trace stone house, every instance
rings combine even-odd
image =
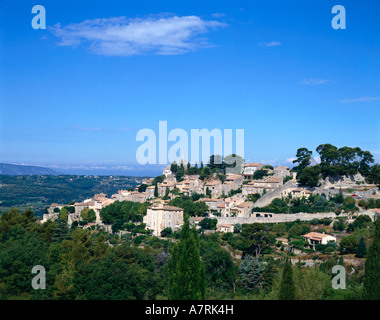
[[[240,187],[243,183],[243,179],[244,179],[242,175],[228,175],[223,185],[223,191],[225,195],[228,195],[232,190],[236,190],[240,188]]]
[[[274,190],[276,188],[273,186],[269,186],[265,184],[261,184],[261,183],[258,184],[254,181],[251,182],[245,185],[243,185],[242,189],[242,193],[245,195],[254,194],[259,193],[261,196],[264,192],[264,190],[268,193]]]
[[[201,194],[203,193],[203,182],[200,180],[198,175],[196,176],[186,176],[184,180],[176,184],[176,188],[178,188],[180,193],[184,193],[185,195],[190,196],[194,192]]]
[[[232,224],[220,224],[222,225],[217,225],[217,230],[221,232],[232,232],[233,234],[234,230],[234,225]]]
[[[315,249],[315,246],[319,244],[321,244],[325,245],[329,242],[337,242],[336,237],[331,236],[324,233],[310,232],[310,233],[303,235],[304,240],[308,242],[310,248]]]
[[[225,202],[224,201],[223,199],[207,198],[201,198],[197,201],[201,201],[205,202],[209,209],[208,212],[210,213],[219,211],[218,210],[218,205],[219,205]]]
[[[158,184],[158,196],[162,197],[163,195],[164,197],[167,189],[170,191],[172,190],[176,187],[176,183],[177,182],[166,179],[163,182]]]
[[[281,177],[277,177],[271,176],[263,180],[255,180],[254,182],[259,185],[261,185],[265,187],[273,187],[275,188],[280,186],[283,185],[283,178]]]
[[[105,194],[103,193],[99,193],[101,194],[95,194],[94,196],[94,200],[103,200],[109,197]]]
[[[291,176],[290,170],[291,169],[285,166],[278,166],[273,169],[275,178],[276,177],[283,177],[283,178],[287,176]]]
[[[303,188],[297,188],[292,190],[291,189],[291,193],[292,197],[296,198],[309,197],[312,193],[312,192]]]
[[[189,220],[189,222],[191,226],[195,225],[197,230],[198,229],[200,228],[199,223],[205,218],[203,217],[190,217]]]
[[[75,203],[74,205],[75,209],[75,214],[80,215],[81,211],[85,208],[95,207],[95,201],[92,199],[88,199],[83,202],[79,203]]]
[[[279,187],[283,185],[283,178],[281,177],[276,177],[270,176],[270,177],[264,180],[254,180],[250,182],[247,184],[243,185],[242,189],[242,193],[245,195],[253,194],[258,193],[261,195],[264,193],[264,190],[268,193]]]
[[[211,198],[217,198],[221,196],[223,192],[223,185],[220,180],[212,180],[210,181],[205,183],[203,192],[205,196],[207,193],[207,187],[211,192]]]
[[[244,164],[244,166],[243,175],[244,179],[249,179],[249,180],[253,179],[254,172],[257,170],[261,169],[263,166],[263,164],[257,163],[252,163],[248,164]]]
[[[240,211],[236,208],[235,207],[245,202],[246,197],[241,194],[237,194],[232,197],[226,198],[223,203],[219,204],[217,207],[218,212],[220,213],[221,217],[229,217],[236,216]]]
[[[224,181],[228,182],[232,182],[236,184],[238,189],[243,183],[244,179],[243,175],[227,175],[226,180]]]
[[[233,216],[240,217],[251,217],[251,213],[252,209],[254,206],[253,202],[249,201],[247,201],[236,205],[231,208],[231,213],[235,215]]]
[[[147,187],[147,188],[145,192],[148,193],[150,198],[154,198],[154,196],[155,186],[154,185]]]
[[[170,228],[174,231],[179,230],[183,222],[183,215],[184,209],[172,206],[168,206],[161,203],[156,203],[147,209],[147,214],[144,216],[143,221],[146,225],[147,229],[153,230],[153,235],[157,236],[161,236],[161,231],[166,228]]]
[[[100,216],[100,213],[101,209],[111,204],[116,201],[114,199],[110,199],[106,198],[101,199],[95,200],[94,207],[90,206],[89,209],[93,209],[95,211],[96,217],[96,223],[98,224],[102,223]]]

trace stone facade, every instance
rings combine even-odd
[[[157,203],[152,206],[147,208],[147,214],[144,216],[143,221],[146,225],[147,229],[153,230],[153,235],[160,236],[163,229],[170,227],[174,231],[179,230],[183,222],[183,209],[181,208],[171,206],[167,206],[161,203]]]
[[[211,191],[211,198],[217,198],[221,196],[223,192],[223,186],[220,180],[213,180],[204,184],[204,189],[203,191],[206,196],[207,188]]]
[[[283,178],[287,176],[291,176],[290,169],[288,167],[282,166],[278,166],[273,169],[274,175],[276,177],[283,177]]]

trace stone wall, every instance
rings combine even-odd
[[[254,203],[255,208],[256,207],[264,207],[268,205],[276,198],[281,198],[281,194],[285,191],[289,189],[290,190],[294,189],[298,187],[298,185],[292,181],[289,181],[283,185],[264,195]]]
[[[337,217],[334,212],[324,213],[305,213],[285,214],[281,214],[258,212],[251,213],[256,216],[256,213],[263,215],[268,214],[272,217],[258,217],[254,216],[250,217],[216,217],[218,221],[218,225],[221,224],[237,224],[237,223],[241,224],[262,223],[271,223],[290,222],[298,220],[305,221],[310,221],[314,219],[318,219],[329,218],[333,219]],[[343,214],[339,215],[343,217]]]

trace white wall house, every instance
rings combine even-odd
[[[161,203],[156,203],[152,206],[147,208],[147,214],[144,216],[143,221],[146,225],[147,229],[153,230],[153,235],[160,236],[163,229],[170,227],[174,231],[179,230],[183,222],[183,215],[184,209],[172,206],[167,206]]]

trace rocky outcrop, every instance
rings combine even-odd
[[[348,187],[357,186],[356,182],[365,183],[365,178],[359,173],[355,175],[335,176],[333,177],[329,176],[324,179],[320,180],[321,187],[329,188],[332,187]]]

